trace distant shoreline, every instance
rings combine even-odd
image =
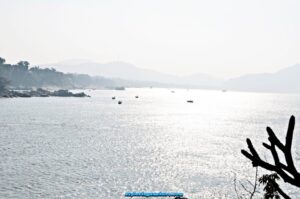
[[[23,98],[40,97],[91,97],[83,92],[77,93],[70,92],[69,90],[58,90],[51,92],[51,91],[39,88],[40,89],[32,90],[33,89],[29,90],[20,91],[14,90],[7,90],[3,91],[0,95],[0,98],[15,98],[19,97]]]

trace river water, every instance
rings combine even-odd
[[[266,125],[272,126],[279,138],[284,140],[289,118],[292,114],[296,116],[296,130],[293,147],[294,156],[299,169],[300,161],[300,128],[297,124],[300,119],[300,95],[292,94],[270,94],[177,89],[173,92],[169,89],[128,89],[124,91],[104,90],[86,91],[92,98],[28,98],[0,99],[0,198],[96,198],[121,199],[126,191],[159,191],[184,192],[189,199],[212,198],[234,198],[235,194],[233,182],[234,176],[248,187],[246,180],[254,181],[255,171],[251,164],[240,152],[242,148],[247,149],[245,138],[250,137],[254,144],[261,155],[271,161],[269,154],[261,145],[262,141],[267,141]],[[282,185],[292,196],[299,196],[300,192],[288,186]],[[118,106],[117,100],[122,100],[122,104]],[[186,100],[194,100],[194,103],[187,103]],[[259,174],[268,173],[260,169]],[[116,100],[112,100],[111,96],[116,96]]]

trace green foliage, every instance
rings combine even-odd
[[[6,60],[4,58],[0,57],[0,64],[4,64]]]
[[[30,68],[29,62],[25,61],[21,61],[14,65],[10,64],[5,64],[5,59],[0,58],[0,75],[6,79],[10,82],[10,86],[14,88],[30,88],[37,87],[35,88],[46,87],[53,87],[70,89],[75,88],[84,88],[95,87],[97,88],[109,86],[114,86],[114,81],[107,79],[99,77],[95,78],[87,75],[69,74],[65,74],[57,71],[53,68],[40,68],[37,66]]]
[[[25,61],[21,61],[17,63],[17,65],[21,71],[22,70],[27,71],[29,67],[30,63],[29,65],[29,62]]]
[[[264,198],[265,199],[280,199],[280,196],[278,190],[279,186],[276,181],[280,179],[280,178],[277,173],[274,173],[269,175],[267,174],[266,174],[259,178],[259,183],[265,185],[263,190],[265,191]]]
[[[0,93],[2,93],[6,88],[8,84],[8,81],[2,77],[0,77]]]

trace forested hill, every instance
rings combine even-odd
[[[75,88],[104,88],[117,86],[123,83],[120,81],[118,82],[111,79],[100,77],[92,77],[88,75],[80,74],[67,74],[57,71],[53,68],[40,68],[37,66],[31,68],[29,62],[25,61],[21,61],[16,64],[7,64],[5,60],[0,57],[0,74],[1,84],[4,84],[4,82],[8,82],[8,86],[12,88],[39,88],[43,87],[64,88],[70,89]]]

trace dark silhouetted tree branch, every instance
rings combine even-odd
[[[276,172],[284,181],[288,183],[297,187],[300,187],[300,174],[297,170],[294,164],[292,155],[291,150],[292,145],[293,135],[295,124],[295,117],[291,116],[286,137],[286,141],[284,145],[279,139],[278,139],[273,131],[270,127],[267,127],[267,131],[269,136],[269,140],[270,144],[263,143],[264,147],[271,151],[274,161],[274,165],[261,159],[254,147],[250,139],[247,137],[247,143],[250,153],[245,150],[241,151],[244,156],[251,160],[254,167],[261,167],[267,170]],[[281,150],[284,155],[286,164],[282,163],[277,153],[277,149]],[[284,195],[280,194],[284,197]],[[278,191],[281,192],[282,190]]]

